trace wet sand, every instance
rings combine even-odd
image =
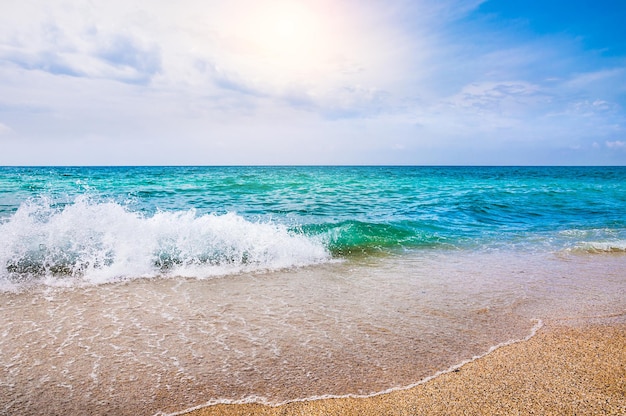
[[[626,324],[622,316],[609,322],[577,322],[559,321],[549,322],[530,340],[502,347],[483,357],[410,389],[397,391],[367,398],[340,398],[288,403],[277,408],[258,404],[218,405],[203,408],[187,413],[192,416],[225,415],[417,415],[482,414],[486,415],[541,414],[626,415]]]

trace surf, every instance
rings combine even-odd
[[[94,200],[86,196],[79,196],[70,205],[56,206],[47,199],[41,198],[23,203],[15,213],[0,225],[0,279],[14,283],[40,281],[75,281],[102,283],[140,277],[179,276],[209,277],[244,272],[270,270],[310,265],[328,261],[331,255],[321,242],[290,230],[284,225],[269,221],[251,221],[235,213],[218,214],[200,214],[194,209],[169,212],[159,211],[151,215],[131,211],[117,202]]]

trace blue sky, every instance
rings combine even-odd
[[[112,0],[107,2],[23,0],[0,4],[0,165],[351,164],[626,165],[626,2],[620,0],[572,1],[388,0],[328,0],[130,1]]]

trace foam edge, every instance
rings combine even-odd
[[[292,403],[305,402],[329,399],[343,399],[347,398],[360,399],[364,399],[401,391],[409,390],[413,388],[426,383],[442,375],[453,372],[468,364],[485,357],[495,351],[503,347],[527,341],[534,337],[537,333],[544,325],[542,319],[532,319],[535,323],[531,329],[530,334],[523,338],[506,341],[490,347],[489,350],[482,354],[474,356],[450,367],[448,369],[439,371],[414,383],[404,386],[393,387],[382,391],[361,395],[356,394],[315,396],[299,399],[290,400],[277,403],[268,401],[267,398],[252,396],[239,400],[218,399],[173,413],[158,412],[153,416],[179,416],[190,412],[217,405],[227,405],[258,404],[273,407],[277,407]]]

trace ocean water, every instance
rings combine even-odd
[[[545,320],[573,320],[592,317],[622,319],[626,306],[626,167],[68,167],[60,168],[0,167],[0,413],[47,414],[74,412],[130,414],[140,407],[148,414],[171,413],[209,404],[254,401],[273,404],[319,397],[374,394],[411,385],[489,351],[494,346],[528,337]]]

